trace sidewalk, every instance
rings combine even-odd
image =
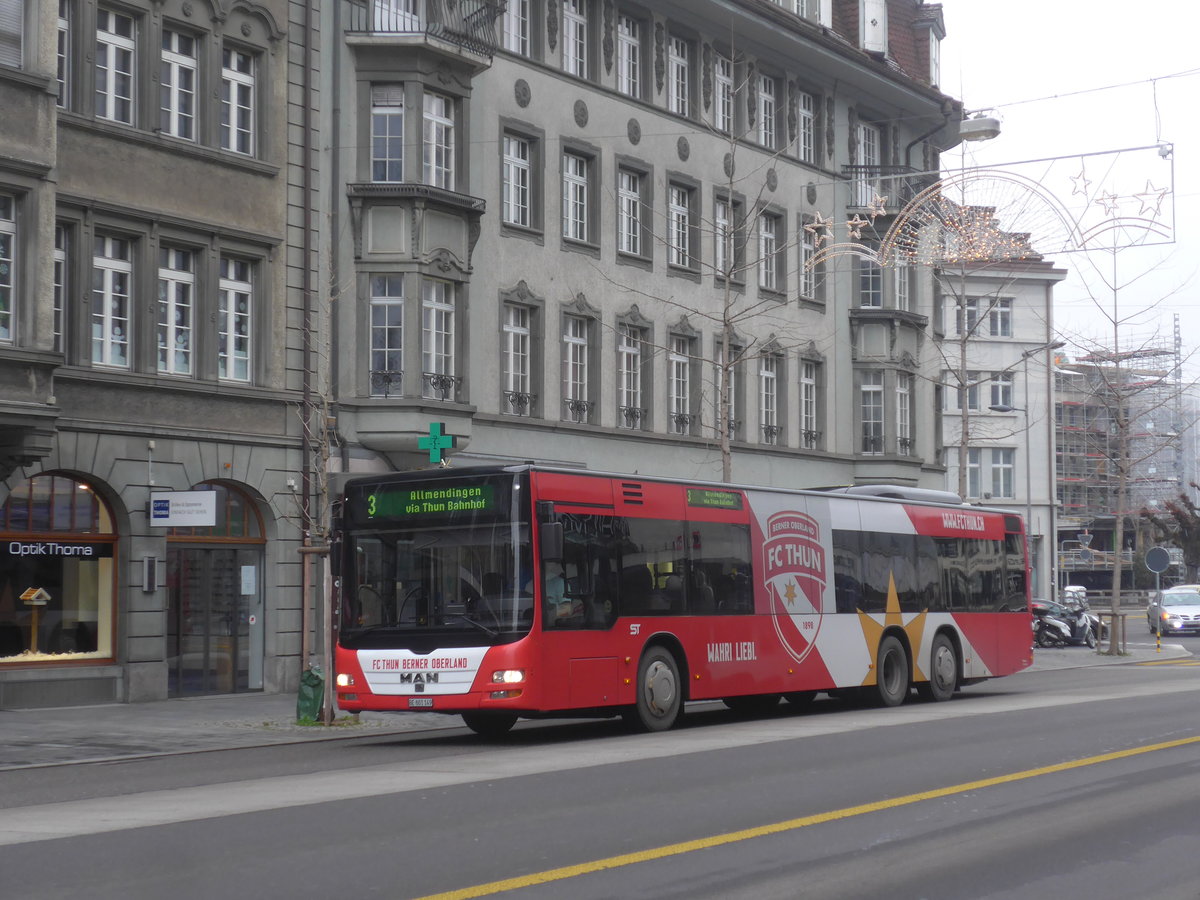
[[[459,717],[427,713],[401,714],[363,713],[356,723],[328,727],[296,725],[296,695],[255,693],[169,700],[146,703],[46,709],[0,711],[0,770],[225,749],[253,747],[462,727]],[[1108,657],[1082,647],[1035,650],[1033,671],[1167,660],[1192,656],[1182,645],[1164,644],[1159,654],[1153,646],[1133,643],[1128,656]]]

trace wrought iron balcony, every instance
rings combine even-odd
[[[802,449],[819,449],[821,444],[822,432],[818,430],[803,430],[801,433]]]
[[[669,418],[672,428],[672,433],[681,435],[690,434],[694,417],[690,414],[684,413],[671,413]]]
[[[568,420],[578,424],[589,424],[591,420],[591,416],[594,405],[592,401],[580,399],[565,399],[564,404]]]
[[[396,370],[370,370],[370,384],[371,396],[376,397],[381,396],[386,398],[391,396],[394,390],[399,395],[403,372]]]
[[[424,387],[423,396],[428,399],[438,399],[444,401],[457,399],[458,390],[461,384],[461,377],[439,373],[423,372],[422,377]]]
[[[876,209],[879,214],[888,215],[895,214],[924,189],[936,181],[936,177],[928,173],[919,173],[909,166],[850,165],[842,167],[842,172],[850,179],[848,183],[850,193],[848,209]]]
[[[504,395],[512,414],[519,416],[531,416],[533,411],[533,406],[537,396],[527,392],[515,391],[505,391]]]
[[[623,406],[618,408],[619,416],[624,427],[631,429],[640,429],[642,426],[642,422],[647,412],[645,409],[636,407],[627,407]]]
[[[768,425],[762,425],[763,443],[769,445],[777,445],[781,429],[778,425],[766,424]]]
[[[413,34],[423,34],[490,58],[498,47],[496,22],[506,6],[504,0],[347,0],[349,11],[347,31],[381,36]]]
[[[862,453],[865,455],[878,455],[883,453],[884,447],[884,440],[881,435],[863,434],[862,439]]]
[[[907,437],[897,437],[897,446],[898,454],[902,456],[907,456],[912,455],[915,445],[915,441]]]

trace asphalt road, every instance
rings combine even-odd
[[[821,699],[809,710],[744,720],[715,705],[690,710],[685,727],[663,735],[628,735],[612,722],[522,724],[507,742],[484,742],[462,729],[0,773],[0,868],[3,897],[165,898],[347,896],[490,896],[504,888],[514,898],[712,897],[1082,898],[1199,896],[1200,775],[1200,661],[1187,658],[1145,664],[1030,672],[965,690],[950,703],[873,710]]]

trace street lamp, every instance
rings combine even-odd
[[[1025,479],[1026,535],[1028,543],[1032,526],[1032,492],[1029,408],[1030,402],[1028,372],[1028,362],[1031,357],[1039,353],[1062,348],[1066,342],[1059,340],[1047,342],[1022,352],[1020,357],[1023,368],[1024,392],[1024,408],[1019,408],[1006,404],[989,405],[988,410],[1002,413],[1021,412],[1024,417],[1024,427],[1023,431]],[[1055,546],[1051,551],[1049,572],[1043,572],[1043,582],[1054,585],[1047,595],[1053,600],[1057,582],[1054,557],[1058,554]],[[1055,493],[1053,481],[1054,467],[1048,465],[1048,497],[1054,497]],[[1045,575],[1052,575],[1052,580],[1046,579]],[[1053,519],[1053,505],[1049,516]]]

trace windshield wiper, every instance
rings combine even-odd
[[[454,615],[442,617],[444,622],[449,619],[459,619],[466,622],[478,629],[493,637],[498,635],[500,631],[492,629],[480,622],[464,614],[452,614]]]

